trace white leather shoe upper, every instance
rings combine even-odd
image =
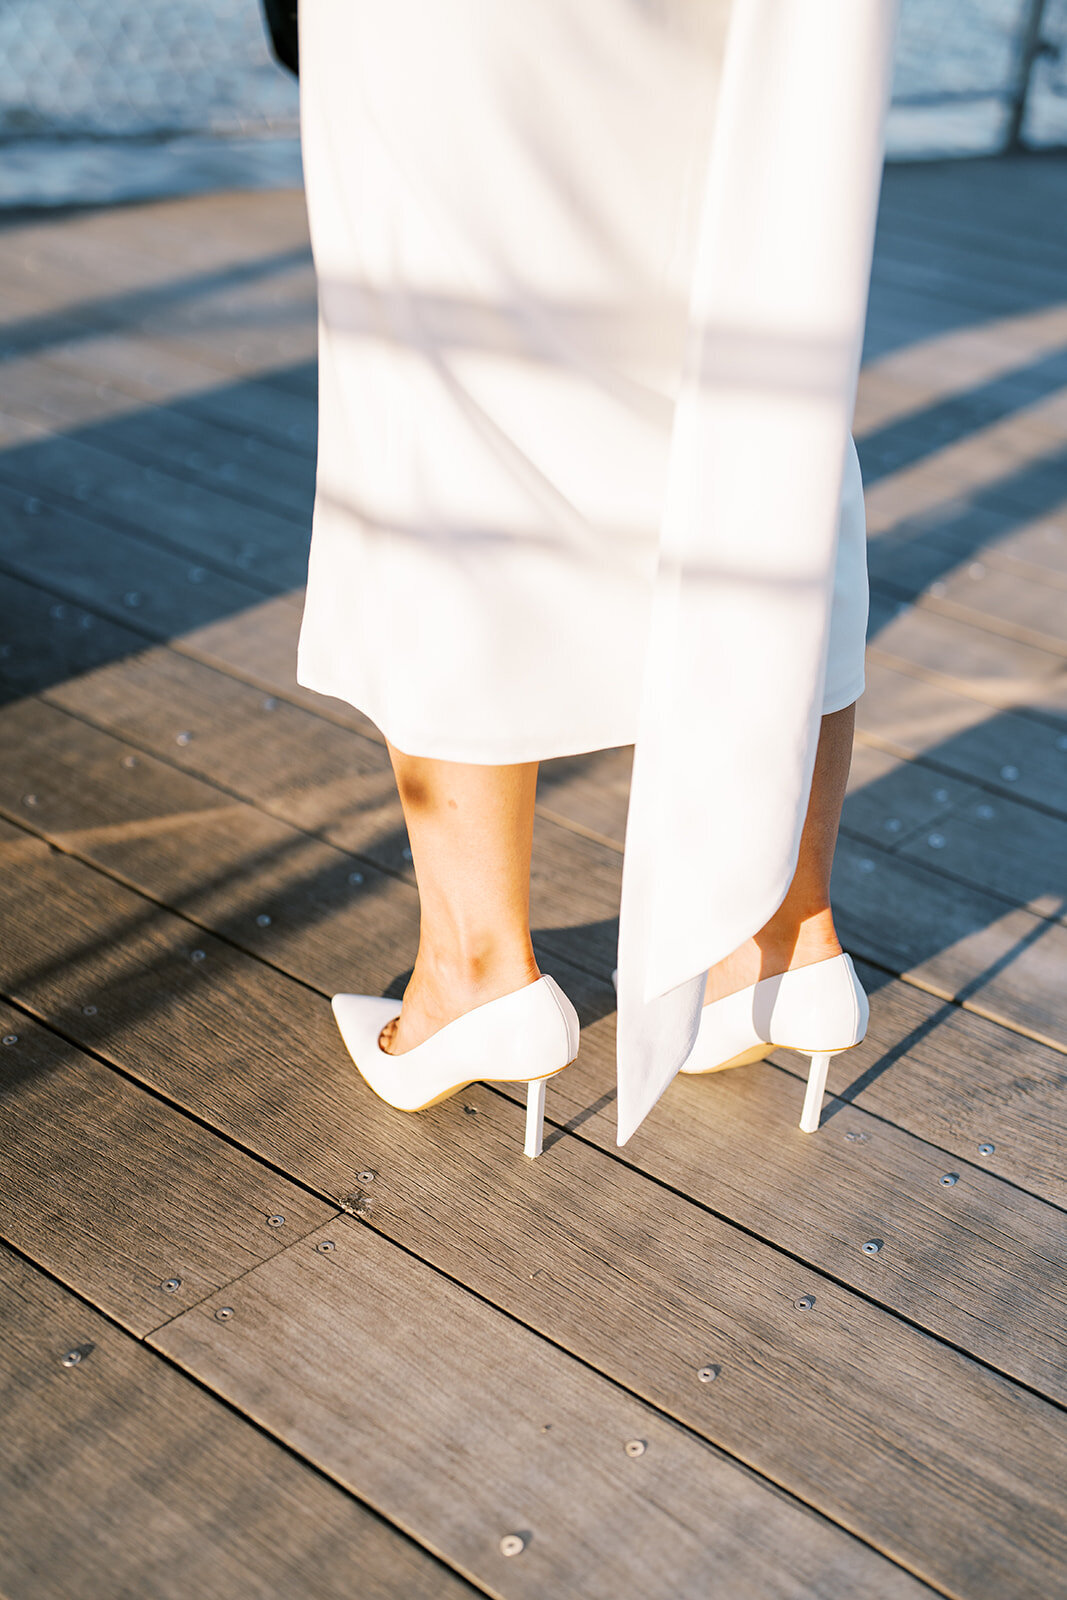
[[[472,1009],[411,1050],[395,1055],[382,1051],[377,1041],[384,1025],[400,1014],[402,1002],[373,996],[338,994],[331,1003],[343,1040],[364,1079],[377,1095],[400,1110],[417,1110],[476,1080],[524,1082],[555,1074],[576,1057],[579,1044],[579,1021],[572,1003],[552,977],[546,974],[531,984]]]
[[[865,1036],[869,1013],[868,1002],[849,955],[845,953],[770,978],[704,1006],[695,1046],[681,1069],[682,1073],[705,1073],[760,1045],[792,1048],[808,1054],[831,1053],[850,1048]]]

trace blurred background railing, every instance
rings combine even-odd
[[[257,187],[300,183],[298,92],[293,78],[275,62],[267,44],[258,0],[75,0],[0,0],[0,204],[49,204],[112,199],[232,184]],[[889,146],[891,160],[989,153],[1016,145],[1036,148],[1067,144],[1067,0],[903,0]]]

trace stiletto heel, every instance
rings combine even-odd
[[[843,953],[769,978],[704,1006],[695,1044],[681,1071],[684,1075],[706,1074],[761,1059],[775,1048],[791,1048],[811,1058],[800,1127],[803,1132],[818,1130],[830,1059],[860,1042],[865,1035],[869,1014],[868,1002],[849,955]]]
[[[528,1083],[525,1152],[529,1157],[541,1154],[545,1082],[575,1060],[579,1045],[579,1021],[572,1003],[552,977],[544,975],[533,983],[477,1007],[449,1023],[414,1048],[395,1056],[382,1050],[378,1040],[384,1027],[401,1013],[400,1002],[375,996],[340,994],[333,997],[332,1006],[344,1043],[365,1081],[378,1096],[397,1109],[413,1112],[436,1104],[476,1081]]]
[[[831,1053],[825,1052],[812,1055],[804,1102],[799,1125],[801,1130],[810,1133],[818,1130]]]
[[[543,1149],[543,1125],[547,1080],[539,1079],[528,1082],[524,1154],[528,1157],[534,1158],[540,1155]]]

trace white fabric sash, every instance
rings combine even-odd
[[[795,869],[819,730],[842,477],[862,342],[897,14],[896,0],[734,0],[701,214],[684,381],[676,409],[625,845],[618,980],[618,1143],[627,1142],[682,1064],[696,1039],[706,970],[760,929],[782,901]]]

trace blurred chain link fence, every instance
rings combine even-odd
[[[1067,145],[1067,0],[902,0],[889,135],[890,153],[896,157],[991,153],[1020,140],[1027,146]]]
[[[270,53],[257,0],[5,0],[0,0],[0,203],[50,203],[226,184],[300,184],[298,86]],[[1009,133],[1030,24],[1041,13],[1022,134],[1028,144],[1067,144],[1067,0],[923,0],[903,0],[889,148],[895,157],[983,152],[1002,148]]]

